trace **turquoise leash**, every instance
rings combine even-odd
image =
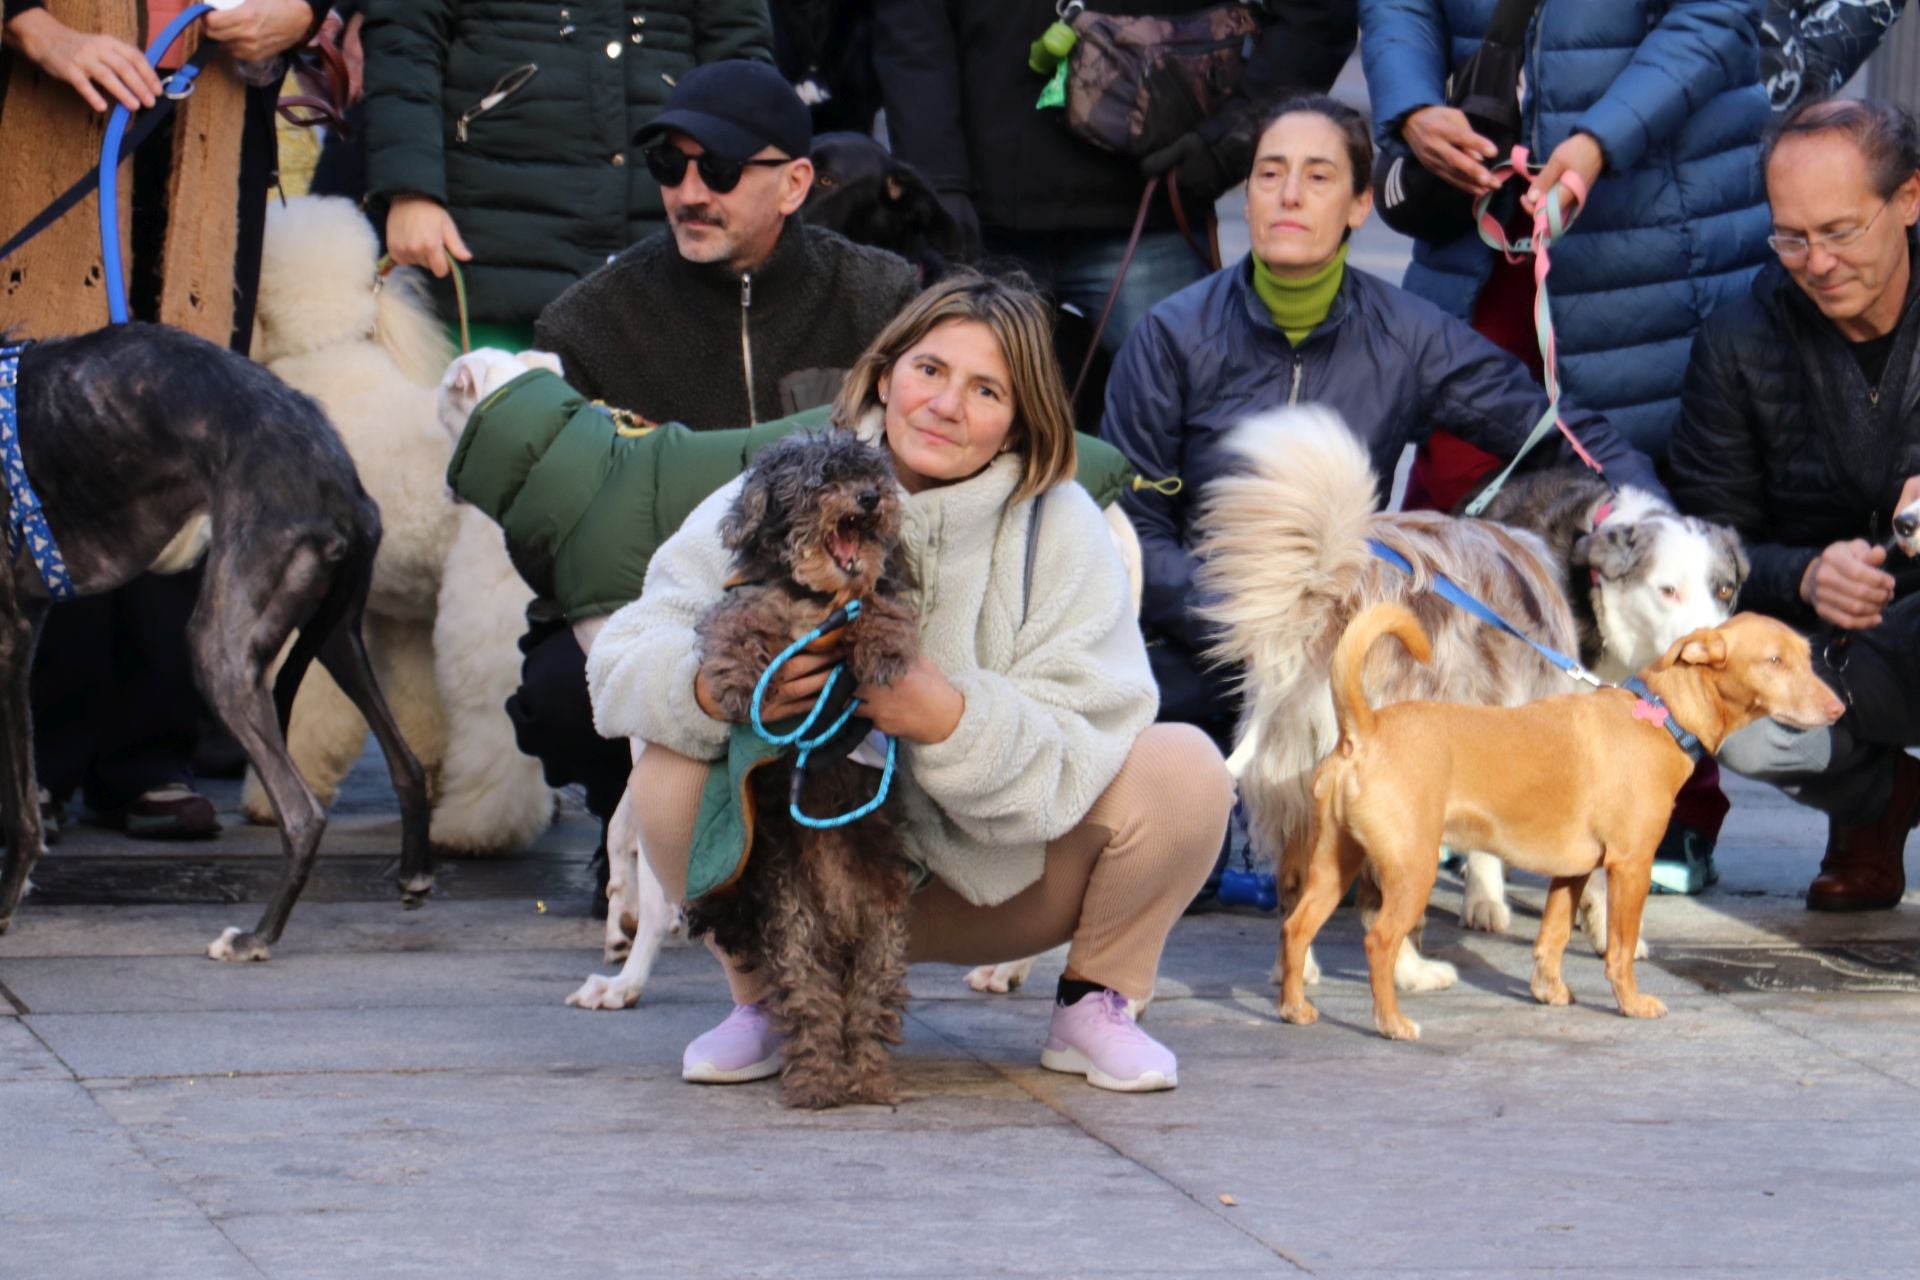
[[[819,819],[804,812],[800,804],[811,753],[835,738],[853,717],[861,703],[852,698],[831,725],[819,733],[810,733],[826,707],[843,668],[834,666],[813,705],[795,730],[778,735],[765,725],[762,714],[764,701],[775,673],[787,662],[827,634],[859,618],[862,604],[856,599],[831,611],[820,623],[781,652],[757,680],[750,708],[750,719],[755,732],[770,745],[799,747],[790,785],[789,810],[793,821],[812,829],[832,829],[855,822],[875,811],[888,796],[896,765],[898,741],[888,734],[885,763],[875,795],[862,805],[842,815]]]

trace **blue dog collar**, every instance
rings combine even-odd
[[[17,561],[23,540],[52,598],[57,601],[73,599],[78,595],[36,495],[29,482],[20,445],[17,409],[17,371],[19,358],[31,342],[0,347],[0,467],[4,467],[9,503],[7,530],[10,555]]]
[[[1635,694],[1638,699],[1633,711],[1634,716],[1664,728],[1674,739],[1676,743],[1697,764],[1706,753],[1698,737],[1678,724],[1665,704],[1639,677],[1635,676],[1618,686]]]

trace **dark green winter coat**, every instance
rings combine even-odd
[[[677,77],[698,64],[733,57],[771,59],[771,25],[765,0],[557,0],[385,0],[368,6],[365,24],[368,187],[381,217],[391,197],[412,193],[436,198],[449,210],[474,259],[464,268],[472,317],[482,322],[528,324],[560,291],[665,224],[660,195],[630,139],[659,112]]]
[[[651,556],[701,502],[740,474],[761,448],[795,430],[827,425],[826,405],[751,428],[698,432],[673,422],[634,435],[622,430],[611,416],[551,372],[536,369],[511,381],[476,407],[451,458],[447,478],[454,493],[501,524],[513,564],[537,595],[555,601],[569,622],[605,615],[639,597]],[[1104,507],[1134,480],[1134,469],[1115,448],[1085,434],[1078,436],[1079,480]]]

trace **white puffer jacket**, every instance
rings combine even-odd
[[[906,853],[975,904],[996,905],[1040,879],[1046,843],[1076,827],[1118,773],[1136,738],[1156,715],[1157,692],[1131,602],[1127,579],[1099,508],[1083,488],[1069,481],[1046,493],[1030,595],[1022,598],[1032,500],[1008,506],[1023,469],[1019,457],[1002,456],[973,478],[910,496],[904,504],[903,540],[917,577],[922,650],[966,698],[956,731],[938,745],[901,744],[900,789],[906,817]],[[699,759],[718,759],[726,749],[729,727],[706,716],[695,701],[696,621],[721,597],[730,566],[718,527],[739,488],[737,481],[708,498],[654,554],[641,598],[616,612],[594,642],[586,670],[597,726],[604,736],[638,738]]]

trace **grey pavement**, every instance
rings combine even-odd
[[[1174,932],[1147,1025],[1182,1055],[1182,1086],[1167,1095],[1115,1096],[1037,1067],[1058,955],[1011,998],[970,993],[953,967],[918,968],[900,1069],[910,1097],[898,1107],[790,1114],[770,1084],[696,1088],[677,1079],[680,1049],[728,1008],[714,963],[699,948],[669,947],[635,1010],[587,1013],[561,1000],[599,961],[599,924],[586,916],[592,823],[572,805],[533,851],[444,863],[446,891],[410,913],[387,891],[398,829],[376,756],[351,778],[313,885],[268,964],[222,965],[200,957],[220,926],[251,923],[256,906],[231,900],[271,875],[277,836],[240,825],[226,784],[227,832],[207,846],[155,847],[71,824],[0,952],[0,1276],[1022,1276],[1914,1276],[1920,1256],[1920,892],[1901,911],[1850,918],[1810,916],[1798,903],[1821,843],[1820,822],[1764,789],[1735,781],[1718,886],[1701,898],[1652,901],[1642,982],[1672,1007],[1665,1021],[1632,1023],[1615,1014],[1598,961],[1575,948],[1572,1009],[1538,1008],[1525,993],[1540,887],[1516,885],[1514,930],[1500,937],[1457,929],[1458,884],[1445,876],[1427,922],[1428,951],[1460,966],[1457,989],[1406,998],[1424,1039],[1395,1045],[1372,1034],[1356,922],[1343,910],[1323,935],[1319,1026],[1284,1027],[1271,1009],[1272,918],[1226,913],[1187,917]]]

